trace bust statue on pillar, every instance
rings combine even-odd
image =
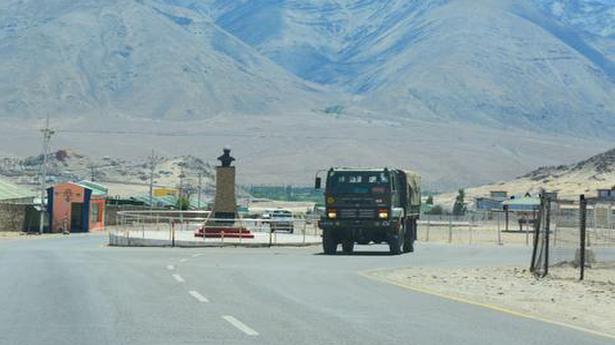
[[[229,148],[224,148],[224,154],[217,159],[222,163],[216,169],[216,191],[214,205],[209,218],[195,235],[207,238],[255,238],[253,234],[239,222],[236,224],[235,220],[239,218],[235,192],[235,167],[231,166],[232,162],[236,160],[230,155],[231,151]]]
[[[219,167],[231,167],[231,163],[236,160],[235,159],[234,157],[230,156],[230,152],[231,152],[230,148],[225,147],[223,150],[223,155],[217,158],[221,163],[221,166]]]
[[[218,219],[233,219],[237,218],[237,214],[235,188],[235,167],[230,165],[235,159],[230,154],[231,150],[228,148],[224,148],[223,155],[217,158],[221,163],[221,165],[216,167],[216,191],[213,211],[213,218]]]

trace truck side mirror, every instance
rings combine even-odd
[[[321,177],[316,177],[315,182],[315,188],[316,190],[321,189],[321,184],[322,182]]]

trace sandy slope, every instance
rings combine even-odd
[[[70,121],[52,120],[54,127],[66,131],[59,131],[52,140],[52,149],[71,148],[90,156],[105,156],[143,160],[154,150],[168,157],[191,154],[215,165],[223,145],[230,145],[237,162],[238,184],[280,184],[313,185],[315,171],[333,166],[382,166],[410,168],[423,174],[424,189],[435,190],[454,189],[459,186],[475,185],[495,180],[513,178],[539,166],[572,162],[608,148],[610,143],[593,138],[581,139],[544,135],[515,130],[495,130],[475,125],[448,122],[444,123],[410,120],[374,120],[367,117],[357,118],[310,113],[289,113],[284,116],[260,116],[238,115],[215,116],[202,121],[171,122],[118,119],[106,124],[107,120],[75,119]],[[30,155],[41,151],[38,124],[6,121],[0,128],[0,148],[19,155]]]

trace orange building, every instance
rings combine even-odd
[[[58,233],[66,231],[73,233],[78,232],[87,232],[95,230],[104,230],[105,203],[107,194],[107,189],[99,184],[87,181],[82,181],[78,183],[69,182],[56,185],[47,189],[48,199],[48,205],[47,210],[49,214],[51,232]]]

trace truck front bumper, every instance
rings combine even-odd
[[[339,220],[321,219],[319,222],[319,228],[324,229],[337,229],[335,228],[344,229],[389,229],[396,226],[398,224],[389,220]]]

